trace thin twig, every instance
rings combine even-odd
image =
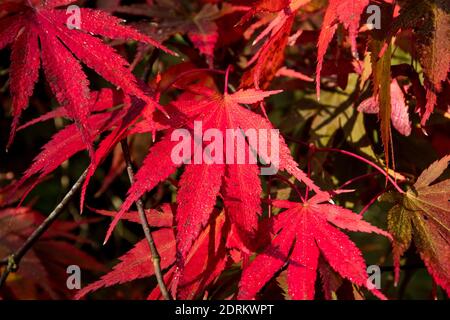
[[[171,297],[164,282],[160,262],[161,259],[157,249],[153,238],[151,233],[149,224],[146,216],[143,203],[141,198],[135,202],[139,215],[144,233],[150,248],[155,274],[161,293],[166,300],[171,300]],[[134,173],[132,163],[127,140],[126,138],[121,141],[121,145],[124,157],[126,163],[128,176],[132,185],[134,182]]]
[[[384,192],[384,190],[375,195],[364,207],[359,213],[361,216],[365,214],[373,204]]]
[[[16,272],[22,259],[26,254],[59,216],[64,210],[67,205],[72,199],[76,193],[81,187],[86,178],[87,174],[87,170],[85,170],[78,180],[67,193],[62,200],[42,223],[34,231],[27,239],[25,242],[17,251],[1,261],[6,267],[0,278],[0,289],[5,282],[6,282],[7,278],[11,272]]]
[[[386,178],[394,187],[399,193],[404,194],[405,192],[398,185],[395,180],[393,180],[387,172],[373,162],[363,157],[348,151],[339,149],[331,148],[319,148],[318,147],[317,152],[335,152],[343,154],[357,159],[371,166],[385,176]]]
[[[364,174],[353,178],[347,181],[341,185],[337,188],[339,190],[344,188],[348,186],[349,185],[361,180],[365,179],[369,177],[372,177],[376,175],[380,174],[380,172],[372,172],[370,173]]]
[[[319,152],[334,152],[343,154],[352,157],[361,161],[371,166],[386,177],[386,178],[393,186],[399,193],[403,194],[405,193],[391,177],[387,172],[373,162],[363,157],[351,152],[344,150],[333,148],[319,148],[299,140],[286,136],[285,139],[292,142],[303,145],[309,148],[313,147],[316,153]]]
[[[308,178],[311,178],[311,161],[314,156],[315,152],[315,150],[313,147],[308,154],[307,159],[307,174]],[[309,185],[306,186],[305,195],[305,201],[309,200],[308,199],[309,193]]]
[[[300,191],[295,184],[291,182],[286,178],[280,175],[276,175],[271,177],[272,179],[276,179],[281,181],[289,185],[297,194],[300,198],[302,202],[306,202],[303,196]]]

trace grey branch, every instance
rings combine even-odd
[[[62,200],[41,224],[34,231],[27,239],[25,242],[17,251],[6,258],[0,261],[0,265],[6,265],[6,267],[0,278],[0,289],[6,281],[10,273],[18,270],[20,263],[22,259],[26,254],[59,216],[64,210],[67,205],[72,199],[77,192],[81,187],[86,178],[87,174],[87,170],[85,170],[78,180],[67,193]]]
[[[153,263],[155,274],[162,296],[167,300],[171,300],[171,297],[164,282],[160,262],[161,259],[151,233],[149,224],[146,216],[142,199],[138,199],[135,203],[137,208],[143,230],[151,251],[151,258]],[[127,140],[126,138],[121,141],[121,144],[124,157],[126,164],[128,176],[132,185],[134,182],[134,173],[132,163]]]

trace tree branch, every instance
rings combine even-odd
[[[72,199],[76,193],[81,187],[86,178],[87,174],[87,170],[85,170],[78,180],[67,193],[62,200],[42,223],[34,231],[27,239],[25,242],[17,251],[1,261],[0,265],[6,265],[5,271],[2,274],[0,278],[0,289],[5,282],[6,282],[7,278],[11,272],[15,272],[18,270],[20,263],[22,259],[26,254],[59,216],[64,210],[67,205]]]
[[[171,297],[164,282],[160,262],[160,257],[150,230],[150,227],[146,216],[142,199],[140,197],[135,203],[138,210],[139,215],[141,222],[142,228],[150,248],[155,274],[162,296],[167,300],[171,300]],[[126,138],[121,141],[121,145],[124,157],[126,164],[128,176],[132,185],[134,182],[134,173],[132,163],[127,140]]]

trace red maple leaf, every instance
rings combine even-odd
[[[176,260],[176,244],[173,223],[172,209],[170,205],[164,204],[161,212],[156,210],[147,210],[146,215],[150,225],[159,229],[153,232],[153,237],[162,258],[161,263],[162,270],[167,270],[164,276],[165,283],[173,295],[180,299],[192,299],[201,294],[208,285],[219,276],[224,269],[228,260],[227,249],[228,243],[232,237],[229,225],[223,213],[215,212],[206,226],[199,235],[186,259],[186,264],[183,275],[179,278],[175,277],[177,269],[174,264]],[[143,239],[136,244],[131,250],[118,259],[122,261],[116,265],[111,272],[101,277],[101,279],[90,284],[78,292],[74,298],[79,299],[100,288],[120,284],[134,280],[154,276],[154,270],[149,251],[147,240]],[[121,218],[136,223],[140,223],[137,212],[128,212]],[[156,286],[147,299],[161,299],[160,289]],[[101,210],[94,210],[100,214],[113,217],[117,213]]]
[[[405,97],[400,86],[396,80],[393,80],[390,85],[391,105],[392,106],[391,113],[391,119],[393,126],[403,135],[408,137],[411,133],[411,122],[409,118],[408,110],[408,106],[405,102]],[[362,102],[358,107],[358,111],[371,114],[378,114],[380,110],[378,101],[374,97],[370,97]]]
[[[180,1],[172,0],[165,0],[152,3],[125,5],[113,7],[111,10],[120,13],[131,15],[148,17],[154,22],[153,24],[143,23],[138,23],[137,26],[141,32],[161,41],[164,41],[177,34],[185,34],[191,40],[193,45],[198,49],[200,53],[206,57],[208,66],[212,68],[214,61],[214,51],[219,38],[218,29],[215,21],[219,18],[232,13],[237,9],[231,6],[224,4],[221,9],[216,5],[211,3],[199,4],[193,2],[188,14],[185,11],[185,7]],[[148,46],[141,47],[133,65],[140,61],[152,48]]]
[[[357,47],[356,40],[360,22],[360,18],[363,11],[369,3],[369,0],[330,0],[325,14],[318,42],[318,60],[316,72],[316,86],[317,96],[320,97],[320,77],[322,69],[324,56],[325,56],[328,46],[332,40],[337,28],[337,22],[342,23],[349,33],[351,48],[353,55],[357,57]]]
[[[209,219],[219,195],[223,198],[225,205],[225,212],[237,229],[244,243],[249,243],[257,228],[258,216],[261,212],[260,199],[261,189],[257,164],[222,164],[231,157],[236,160],[237,150],[233,147],[232,153],[220,151],[214,151],[218,157],[222,153],[222,162],[212,159],[198,163],[194,160],[198,155],[194,154],[187,159],[185,171],[181,177],[177,200],[178,206],[176,215],[177,229],[177,248],[179,266],[183,266],[183,262],[193,243]],[[187,89],[193,93],[183,94],[174,105],[185,118],[182,127],[191,132],[194,130],[194,121],[202,121],[202,133],[209,129],[219,130],[225,138],[227,129],[240,130],[245,133],[248,129],[260,130],[260,138],[265,142],[268,151],[274,143],[279,143],[279,160],[278,169],[289,172],[317,193],[324,194],[298,167],[282,137],[277,135],[275,142],[270,133],[273,128],[270,122],[263,117],[245,108],[240,104],[254,104],[280,91],[263,91],[255,89],[240,90],[232,94],[228,94],[228,72],[227,74],[224,95],[207,87],[191,85]],[[117,223],[134,202],[175,171],[182,163],[174,163],[171,152],[180,142],[171,140],[171,130],[163,139],[154,145],[137,174],[135,182],[130,189],[126,200],[107,232],[106,242]],[[256,141],[249,139],[245,145],[245,155],[250,149],[260,152]],[[174,122],[183,122],[181,115],[170,116]],[[265,163],[269,163],[268,154],[258,153]],[[223,145],[227,143],[224,138]]]
[[[273,19],[265,17],[250,26],[244,35],[247,39],[258,28],[267,23],[269,23],[267,27],[256,37],[252,44],[254,46],[259,43],[264,39],[266,40],[250,60],[247,66],[252,66],[244,75],[241,81],[241,87],[246,88],[254,86],[257,88],[267,88],[282,66],[284,58],[284,51],[290,40],[289,36],[294,20],[296,14],[299,8],[310,2],[310,0],[297,0],[293,1],[261,1],[244,16],[243,20],[245,20],[259,11],[278,11]]]
[[[371,232],[381,234],[391,239],[390,234],[373,226],[362,220],[361,216],[336,205],[326,204],[321,204],[320,196],[317,196],[302,204],[286,201],[274,201],[275,206],[288,209],[273,218],[272,227],[274,238],[264,251],[243,271],[238,298],[243,299],[252,299],[274,275],[287,263],[288,292],[292,299],[314,299],[316,274],[320,255],[343,277],[348,279],[356,285],[368,287],[367,280],[366,266],[359,250],[347,235],[338,230],[337,227],[352,231]],[[373,288],[368,288],[378,297],[385,298],[380,292]]]
[[[12,187],[7,193],[6,198],[16,198],[16,194],[20,189],[25,188],[20,194],[20,198],[23,200],[31,190],[64,162],[80,151],[85,150],[86,146],[81,135],[75,124],[70,124],[53,135],[49,142],[42,147],[42,151],[35,157],[33,163],[25,172],[21,179],[10,186]],[[142,113],[142,105],[132,105],[129,109],[124,108],[115,110],[108,110],[121,102],[123,98],[119,93],[109,89],[102,89],[104,90],[91,92],[88,107],[90,112],[98,112],[88,116],[87,123],[93,132],[92,139],[109,130],[118,123],[121,124],[124,118],[130,118],[130,114],[134,114],[134,117]],[[57,117],[67,117],[67,111],[64,107],[59,107],[19,127],[18,130],[24,129],[36,123]],[[95,158],[101,158],[97,155],[104,150],[99,148],[94,154]]]
[[[110,38],[132,39],[150,44],[166,51],[170,51],[149,37],[141,34],[129,27],[122,25],[120,20],[102,11],[80,8],[80,29],[72,29],[67,26],[68,16],[65,10],[56,8],[75,2],[70,0],[51,0],[49,1],[7,1],[13,4],[16,10],[0,19],[0,50],[12,43],[11,62],[11,80],[12,110],[14,117],[9,143],[12,142],[22,112],[27,106],[35,84],[37,80],[41,61],[48,82],[59,103],[65,108],[68,116],[75,121],[83,136],[83,140],[89,146],[91,142],[90,129],[88,124],[89,82],[81,67],[80,60],[94,70],[105,79],[123,90],[126,94],[138,97],[146,102],[151,108],[158,107],[157,103],[143,93],[136,83],[136,79],[128,69],[128,62],[98,38],[91,36],[95,34]]]
[[[247,88],[252,86],[264,88],[268,87],[282,64],[284,59],[284,49],[287,45],[289,36],[294,20],[294,14],[287,14],[281,11],[277,16],[261,34],[254,41],[255,44],[265,38],[265,36],[270,35],[269,39],[265,41],[259,50],[257,51],[247,65],[252,67],[243,75],[241,82],[241,87]]]

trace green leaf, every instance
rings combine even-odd
[[[450,154],[433,164],[421,174],[412,189],[408,190],[400,203],[395,205],[388,213],[388,229],[394,236],[394,261],[396,269],[396,280],[398,280],[399,270],[399,259],[409,246],[412,238],[429,272],[437,283],[450,293],[450,248],[449,244],[450,234],[450,179],[435,184],[429,185],[442,174],[447,167],[450,160]]]

